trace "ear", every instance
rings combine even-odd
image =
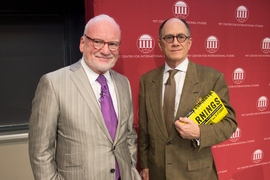
[[[160,39],[158,39],[158,45],[161,51],[163,51],[162,48],[162,44],[160,43],[162,43]]]
[[[84,51],[84,47],[85,43],[83,35],[80,39],[80,41],[79,48],[81,53],[85,52]]]
[[[191,37],[189,40],[189,50],[190,50],[192,43],[193,39]]]

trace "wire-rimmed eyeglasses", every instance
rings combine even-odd
[[[106,42],[103,40],[98,39],[94,39],[90,37],[85,34],[84,35],[85,37],[93,42],[94,49],[95,48],[99,50],[101,49],[106,45],[104,44],[108,44],[108,48],[112,51],[115,51],[119,49],[121,42],[115,41]]]
[[[175,36],[173,35],[166,35],[166,36],[161,39],[163,39],[168,43],[172,43],[174,40],[175,37],[179,43],[182,43],[186,41],[186,39],[190,38],[190,36],[187,36],[183,34],[180,34]]]

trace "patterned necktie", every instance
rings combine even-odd
[[[176,89],[176,85],[174,77],[174,75],[179,71],[174,69],[175,70],[169,70],[169,77],[165,85],[164,98],[164,102],[163,106],[164,116],[166,126],[168,133],[169,134],[174,121],[174,117],[175,101]]]
[[[106,78],[101,73],[97,79],[101,86],[101,96],[99,102],[100,100],[102,114],[106,125],[109,132],[111,136],[112,140],[114,140],[117,126],[118,122],[118,119],[116,114],[115,111],[109,89]],[[120,173],[119,168],[117,161],[116,162],[116,166],[115,164],[116,169],[115,173],[116,177],[116,180],[120,177]]]

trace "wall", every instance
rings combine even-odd
[[[0,179],[5,180],[34,180],[30,165],[28,153],[28,143],[27,139],[20,139],[18,140],[0,141]]]
[[[37,1],[26,0],[20,1],[18,0],[0,1],[0,66],[2,69],[0,73],[1,77],[0,81],[1,87],[0,100],[0,132],[11,129],[27,128],[29,118],[31,111],[31,104],[38,81],[43,74],[50,72],[77,61],[82,57],[78,47],[80,38],[83,33],[85,23],[84,4],[84,0],[70,1],[55,0]]]
[[[15,130],[27,128],[31,110],[31,104],[37,84],[41,75],[77,61],[81,56],[78,45],[85,25],[84,8],[84,0],[78,0],[65,1],[61,0],[43,0],[39,1],[25,0],[4,0],[0,2],[0,61],[1,73],[0,88],[1,92],[0,97],[1,100],[0,105],[0,180],[30,180],[34,179],[31,171],[28,154],[28,145],[27,138],[6,138],[3,136],[13,136],[13,130]]]

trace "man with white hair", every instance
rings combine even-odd
[[[72,65],[47,74],[42,77],[38,85],[32,105],[32,112],[29,124],[29,155],[32,168],[35,179],[47,179],[53,180],[57,179],[74,180],[137,180],[141,178],[136,169],[137,153],[137,134],[133,127],[133,105],[130,84],[127,78],[111,69],[115,64],[118,58],[121,41],[121,33],[120,28],[113,18],[106,15],[100,15],[93,18],[86,24],[84,34],[81,38],[79,48],[83,55],[82,59]]]

